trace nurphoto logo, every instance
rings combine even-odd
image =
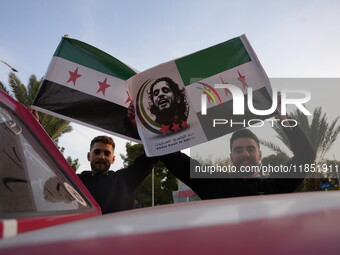
[[[247,89],[247,105],[250,112],[255,115],[262,116],[269,115],[275,112],[278,106],[278,93],[280,93],[281,102],[280,104],[280,115],[287,115],[287,105],[294,105],[298,109],[304,114],[308,116],[312,114],[307,110],[303,104],[307,103],[311,98],[311,94],[308,90],[300,89],[283,89],[279,92],[277,89],[273,89],[272,104],[269,109],[263,110],[255,109],[253,101],[253,88],[249,87]],[[234,85],[230,84],[216,84],[213,86],[217,89],[228,89],[232,95],[233,115],[245,115],[245,109],[244,111],[245,101],[245,96],[240,88]],[[230,120],[224,119],[213,119],[213,127],[216,127],[216,125],[224,125],[229,123],[231,125],[242,124],[245,128],[246,126],[255,127],[263,127],[264,121],[260,119],[252,119],[248,120],[244,119],[243,121],[233,122],[231,118]],[[207,115],[207,94],[203,93],[201,96],[201,115]],[[297,121],[293,119],[285,119],[279,123],[284,127],[293,127],[297,125]],[[298,94],[303,95],[299,98],[291,98],[288,96],[292,94]],[[272,123],[270,124],[273,126],[277,119],[265,120]]]

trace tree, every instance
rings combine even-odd
[[[338,117],[329,123],[326,114],[322,112],[322,107],[320,106],[313,111],[312,118],[311,122],[309,122],[307,116],[301,112],[297,110],[290,114],[290,118],[296,120],[299,124],[311,142],[315,146],[317,153],[316,162],[320,162],[324,159],[325,155],[329,150],[335,141],[340,131],[340,125],[337,125]],[[277,134],[276,138],[280,139],[291,151],[291,146],[288,138],[279,123],[275,123],[273,127]],[[267,141],[261,140],[260,143],[270,148],[279,154],[283,153],[287,155],[280,147],[272,143]]]
[[[159,205],[173,203],[172,191],[178,190],[176,178],[167,170],[162,162],[158,162],[154,168],[154,201],[155,205]],[[152,205],[152,175],[150,174],[139,186],[137,189],[136,194],[137,207],[144,207]],[[136,144],[126,143],[126,156],[122,155],[121,156],[124,161],[124,168],[134,163],[135,158],[144,152],[143,144]]]
[[[78,158],[74,160],[71,158],[73,157],[67,156],[66,161],[67,159],[67,161],[70,165],[74,171],[75,172],[76,172],[80,165],[79,163],[79,159]]]
[[[80,165],[79,160],[78,158],[73,160],[72,157],[68,156],[67,155],[66,160],[72,168],[75,173],[78,169]],[[58,146],[60,145],[56,145],[62,154],[64,154],[64,152],[65,148],[63,147]]]
[[[23,104],[23,105],[28,106],[32,105],[34,99],[42,82],[42,79],[38,80],[35,75],[31,75],[28,83],[27,87],[23,84],[15,74],[11,72],[9,75],[9,84],[16,100]],[[69,121],[63,120],[43,113],[39,113],[39,121],[56,145],[58,142],[58,138],[60,138],[62,134],[68,133],[72,131],[72,127]]]
[[[315,163],[319,164],[325,160],[325,155],[329,150],[335,141],[340,131],[340,125],[337,125],[338,117],[329,123],[326,114],[322,112],[322,108],[321,106],[314,109],[312,116],[312,119],[309,123],[307,116],[301,112],[297,110],[290,114],[290,118],[296,120],[299,124],[316,149],[317,154]],[[310,173],[304,181],[304,186],[303,191],[309,191],[318,190],[323,178],[326,176],[321,174],[315,173]],[[279,123],[274,123],[274,129],[277,134],[276,138],[280,139],[291,151],[291,146],[288,138]],[[260,143],[270,148],[279,154],[288,156],[280,147],[270,142],[266,141],[260,140]]]
[[[10,94],[10,93],[6,86],[0,81],[0,89],[4,91],[8,94]]]
[[[289,158],[286,154],[282,153],[278,153],[280,154],[274,154],[264,157],[263,157],[261,161],[263,165],[278,165],[286,163],[289,159]]]
[[[214,160],[211,159],[211,157],[205,158],[203,158],[197,154],[197,155],[194,156],[195,160],[196,160],[203,166],[209,166],[218,165],[222,166],[226,165],[230,165],[232,164],[230,158],[218,158]]]
[[[38,80],[35,75],[31,75],[27,86],[26,87],[12,71],[9,75],[9,85],[12,91],[9,91],[5,85],[0,82],[0,89],[4,90],[8,94],[15,98],[19,102],[26,106],[30,106],[33,102],[36,95],[42,82],[42,79]],[[58,146],[58,140],[63,134],[68,133],[72,131],[72,127],[69,121],[63,120],[43,113],[39,113],[39,121],[42,126],[62,153],[63,149]],[[78,159],[73,160],[71,157],[67,157],[67,161],[68,161],[75,171],[79,166]]]

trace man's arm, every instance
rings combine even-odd
[[[293,127],[283,127],[283,130],[287,136],[291,145],[291,149],[294,155],[285,165],[291,169],[295,169],[299,170],[298,165],[312,164],[314,162],[316,155],[316,151],[314,147],[304,132],[298,124],[297,126]],[[280,179],[275,179],[274,182],[277,186],[278,192],[281,193],[290,192],[294,192],[299,186],[302,182],[306,175],[306,172],[299,173],[301,171],[294,173],[293,170],[289,173],[278,173],[282,176],[276,176]],[[288,117],[283,116],[277,119],[283,119]],[[294,125],[294,123],[290,123],[290,125]]]
[[[313,163],[316,157],[316,151],[314,147],[311,143],[309,139],[299,125],[298,125],[294,127],[283,127],[283,130],[287,136],[289,140],[293,154],[294,154],[293,158],[287,163],[289,164],[309,164]],[[295,124],[290,122],[290,126]],[[282,117],[281,119],[288,118],[286,117]]]
[[[299,125],[294,127],[294,123],[288,120],[290,116],[286,115],[279,115],[281,114],[275,116],[275,119],[281,122],[284,120],[288,122],[291,127],[282,127],[286,135],[289,140],[294,157],[287,164],[309,164],[313,163],[316,157],[316,151],[314,147],[304,132]],[[281,96],[282,95],[278,94],[278,108],[281,108]]]
[[[133,189],[137,188],[140,184],[151,172],[154,166],[158,161],[158,157],[148,157],[143,153],[135,159],[133,164],[124,169],[117,171],[118,174],[120,174],[124,175],[124,177],[129,188]]]
[[[214,196],[214,189],[211,189],[210,185],[213,185],[213,179],[209,179],[191,178],[190,175],[190,169],[201,165],[197,160],[193,159],[185,154],[181,152],[172,153],[158,157],[165,165],[168,170],[177,178],[189,187],[202,199],[206,199]]]
[[[172,153],[165,155],[159,157],[159,158],[164,164],[167,169],[179,179],[183,182],[189,186],[191,186],[187,184],[190,183],[190,165],[191,163],[195,163],[199,164],[196,160],[196,162],[188,156],[185,154],[179,151],[179,152]]]

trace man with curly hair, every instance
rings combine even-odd
[[[169,125],[170,129],[174,130],[174,125],[179,125],[180,128],[185,128],[187,124],[188,110],[188,106],[186,100],[184,89],[180,89],[177,83],[174,82],[171,78],[167,77],[160,77],[150,85],[149,100],[150,107],[149,109],[152,114],[156,116],[155,121],[162,125]]]

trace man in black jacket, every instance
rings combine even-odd
[[[208,199],[245,196],[264,194],[272,194],[292,192],[302,183],[305,174],[298,173],[297,176],[288,176],[287,173],[276,173],[276,178],[259,178],[254,171],[251,175],[245,176],[241,172],[234,174],[232,178],[204,179],[190,177],[190,168],[194,168],[200,164],[197,161],[180,152],[170,154],[162,156],[159,159],[164,162],[165,166],[179,179],[187,185],[202,199]],[[262,155],[259,143],[257,136],[247,129],[243,129],[235,132],[232,136],[230,142],[230,147],[231,151],[230,156],[232,162],[236,170],[250,166],[259,166]],[[293,127],[283,127],[283,130],[289,139],[294,156],[284,165],[294,165],[296,166],[313,163],[316,155],[315,149],[299,126]],[[280,118],[285,119],[282,115]]]
[[[139,185],[151,171],[154,165],[155,161],[153,158],[148,158],[144,153],[135,159],[134,164],[126,168],[114,172],[109,170],[110,166],[114,163],[115,159],[114,151],[115,147],[114,141],[109,136],[97,136],[91,141],[90,150],[87,156],[91,166],[91,171],[84,171],[78,175],[91,194],[100,206],[103,214],[132,209],[134,205],[135,191]]]
[[[84,184],[101,208],[103,214],[132,209],[134,208],[135,190],[149,174],[150,174],[155,163],[157,163],[158,159],[146,157],[144,153],[135,159],[134,164],[118,171],[109,171],[110,167],[115,162],[115,157],[114,153],[115,145],[113,139],[107,136],[98,136],[91,141],[90,148],[87,157],[90,162],[91,167],[91,171],[84,171],[78,175]],[[39,122],[39,116],[37,111],[29,107],[29,110],[33,115]],[[52,197],[48,197],[49,193],[45,193],[45,197],[51,201],[59,201]],[[133,105],[131,105],[128,112],[134,111]],[[134,128],[136,123],[131,121],[131,124]],[[53,184],[53,179],[49,182]],[[135,128],[133,132],[137,132]],[[55,182],[56,186],[59,182]],[[68,195],[67,192],[63,195]]]

